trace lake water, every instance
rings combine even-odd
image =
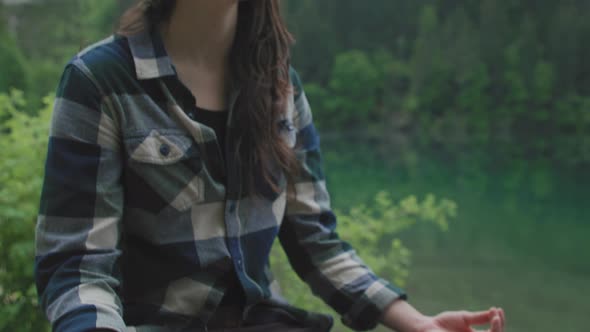
[[[458,205],[458,216],[452,220],[448,232],[443,232],[428,225],[421,225],[401,235],[402,241],[413,251],[413,261],[407,287],[411,302],[423,311],[430,314],[449,309],[481,310],[493,305],[505,307],[509,332],[578,332],[586,330],[588,322],[590,287],[590,174],[585,167],[562,166],[558,161],[527,159],[495,152],[493,156],[485,151],[464,151],[451,157],[442,155],[434,150],[428,153],[384,154],[366,148],[371,145],[353,143],[345,147],[337,147],[335,142],[323,140],[322,145],[328,184],[334,207],[344,209],[349,205],[368,201],[379,189],[386,189],[399,199],[412,193],[422,198],[429,193],[454,200]]]

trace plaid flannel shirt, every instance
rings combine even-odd
[[[235,272],[246,293],[248,308],[258,303],[268,303],[285,309],[299,319],[318,326],[332,326],[331,317],[307,312],[286,304],[276,292],[275,283],[269,268],[269,253],[275,238],[279,238],[293,268],[318,296],[342,315],[345,324],[359,330],[374,328],[385,306],[400,297],[405,298],[403,291],[376,276],[359,258],[347,243],[339,239],[323,172],[318,133],[312,121],[312,113],[297,73],[291,68],[293,91],[286,114],[278,124],[283,137],[294,150],[304,169],[295,184],[296,192],[288,191],[282,176],[283,192],[260,200],[242,195],[240,184],[241,170],[234,156],[236,141],[233,107],[239,95],[239,88],[232,89],[225,147],[220,147],[213,129],[192,119],[196,99],[180,81],[156,30],[145,30],[129,38],[116,34],[81,51],[66,66],[59,85],[53,113],[36,234],[35,278],[41,305],[56,331],[92,331],[101,327],[118,331],[205,331],[207,320],[214,312],[226,289],[223,276]],[[226,184],[219,181],[222,175],[228,176]],[[227,157],[223,165],[222,152]]]

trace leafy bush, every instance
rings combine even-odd
[[[428,195],[424,200],[420,201],[414,196],[410,196],[395,203],[390,194],[385,191],[380,191],[375,196],[373,201],[369,205],[361,203],[344,212],[334,209],[339,222],[338,231],[341,238],[347,241],[354,247],[365,262],[377,275],[404,287],[410,271],[411,253],[397,236],[403,231],[419,223],[430,223],[444,231],[448,229],[448,220],[456,215],[456,204],[452,201],[445,199],[438,200],[432,195]],[[286,256],[282,250],[273,250],[271,258],[272,269],[278,281],[284,296],[296,306],[318,312],[327,312],[327,307],[319,299],[314,297],[308,287],[297,276],[290,267]],[[335,330],[340,331],[345,328],[339,322]],[[338,317],[337,313],[331,312],[333,316]]]
[[[30,85],[26,63],[24,56],[13,39],[0,31],[0,68],[2,68],[2,73],[0,76],[0,92],[7,92],[11,88],[26,89]]]
[[[52,101],[49,97],[44,100],[45,107],[34,117],[22,111],[26,106],[22,93],[14,90],[9,94],[0,94],[0,118],[8,119],[0,123],[0,150],[2,154],[0,161],[0,227],[0,298],[0,331],[42,331],[47,329],[47,324],[38,307],[33,277],[34,245],[33,239],[42,183],[43,168],[49,128]]]
[[[375,121],[375,112],[377,111],[378,93],[383,87],[383,76],[380,71],[384,68],[379,68],[372,56],[360,50],[352,50],[336,55],[329,84],[326,88],[316,84],[306,85],[306,92],[314,105],[318,105],[322,112],[318,114],[318,123],[333,128],[349,128]]]

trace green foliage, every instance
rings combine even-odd
[[[398,237],[402,232],[411,228],[418,223],[431,224],[444,231],[448,229],[449,219],[456,216],[456,204],[452,201],[445,199],[436,199],[434,195],[429,195],[420,202],[415,196],[410,196],[398,202],[394,201],[389,193],[385,191],[379,191],[374,197],[370,204],[359,203],[345,212],[335,209],[338,220],[338,232],[341,238],[351,244],[369,267],[379,276],[389,280],[403,287],[408,279],[411,260],[411,253]],[[313,296],[306,285],[301,281],[291,269],[283,250],[273,250],[271,260],[273,272],[277,278],[285,297],[295,305],[313,311],[326,312],[326,306],[318,299]],[[342,330],[343,326],[339,324],[338,330]]]
[[[311,85],[306,93],[321,106],[322,113],[319,122],[334,128],[348,128],[358,126],[359,123],[369,123],[375,120],[378,93],[383,84],[383,77],[377,64],[367,53],[357,50],[351,50],[336,56],[331,75],[331,79],[326,89],[316,85]]]
[[[532,92],[535,97],[535,101],[539,104],[543,105],[550,102],[553,98],[555,85],[555,74],[554,67],[551,63],[544,61],[540,61],[535,65],[534,72],[533,85]]]
[[[327,129],[336,129],[340,131],[361,129],[368,132],[375,128],[383,127],[383,118],[389,116],[392,108],[396,109],[400,107],[404,100],[404,81],[408,78],[409,72],[406,64],[397,60],[387,51],[381,49],[370,53],[358,50],[346,51],[336,56],[331,73],[331,78],[326,86],[312,82],[305,85],[305,90],[313,107],[319,110],[313,114],[320,127]],[[379,128],[375,133],[382,134]]]
[[[0,67],[2,71],[0,75],[0,92],[8,92],[10,88],[15,88],[23,90],[28,88],[30,84],[27,69],[27,64],[16,42],[11,37],[0,31]]]
[[[0,94],[0,117],[9,119],[0,124],[0,150],[2,154],[0,161],[0,227],[0,307],[0,331],[42,331],[47,329],[45,320],[38,308],[36,291],[33,278],[34,244],[33,238],[42,182],[43,168],[49,128],[52,101],[49,97],[44,100],[45,107],[35,116],[31,116],[22,111],[26,105],[21,92],[14,90],[9,94]]]
[[[119,1],[111,0],[96,1],[92,0],[54,0],[50,1],[44,0],[20,6],[10,6],[5,9],[7,15],[12,16],[18,23],[12,29],[13,36],[9,37],[4,34],[0,33],[0,63],[2,70],[0,77],[0,91],[7,91],[9,87],[23,89],[31,102],[30,107],[41,107],[36,102],[41,99],[48,91],[54,91],[62,69],[66,62],[79,51],[88,45],[111,34],[120,10]],[[4,85],[4,80],[8,80],[9,85]]]
[[[329,88],[334,96],[341,96],[341,98],[332,98],[328,104],[331,111],[337,110],[342,113],[347,114],[349,119],[364,122],[368,121],[368,113],[376,107],[376,100],[375,96],[379,85],[379,73],[377,68],[365,53],[361,51],[356,50],[341,54],[336,57],[332,74],[332,78],[329,84]]]
[[[288,2],[288,17],[300,40],[299,47],[295,47],[294,61],[308,85],[310,99],[322,128],[352,131],[369,131],[373,137],[383,137],[387,148],[391,148],[391,143],[410,142],[420,147],[428,148],[434,144],[444,146],[447,154],[457,158],[465,147],[473,150],[501,144],[515,154],[535,158],[556,158],[561,163],[572,165],[589,163],[586,142],[590,127],[585,120],[576,124],[570,120],[581,117],[579,109],[588,110],[583,101],[590,97],[590,62],[584,60],[590,57],[590,45],[584,41],[590,30],[590,22],[582,15],[590,9],[590,4],[585,2],[535,2],[531,0],[506,2],[487,0],[476,2],[427,2],[377,1],[368,6],[348,0],[326,0],[321,2]],[[376,55],[387,54],[387,61],[378,61]]]

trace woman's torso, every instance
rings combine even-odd
[[[268,265],[269,252],[277,234],[285,209],[285,192],[261,200],[243,196],[239,185],[240,169],[233,155],[235,145],[232,127],[231,106],[238,96],[236,90],[231,94],[225,122],[225,132],[221,136],[220,118],[216,123],[218,131],[206,121],[195,107],[195,98],[178,79],[157,35],[144,34],[128,38],[118,36],[93,46],[81,53],[77,64],[86,68],[102,91],[120,136],[108,138],[120,144],[124,198],[122,227],[123,245],[120,264],[122,280],[121,297],[125,322],[130,325],[143,326],[163,324],[188,328],[200,326],[212,316],[230,286],[236,291],[236,280],[243,290],[242,294],[232,293],[250,304],[273,299],[271,288],[273,278]],[[285,139],[294,139],[286,134]]]

